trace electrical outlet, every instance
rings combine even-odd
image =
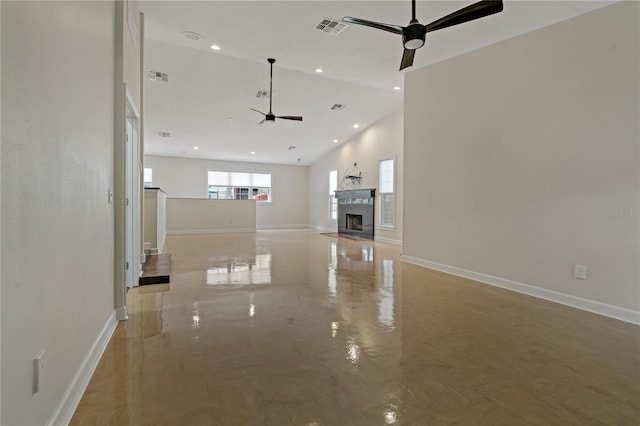
[[[575,265],[574,268],[574,277],[577,279],[587,280],[587,266],[579,265]]]
[[[45,350],[41,350],[36,356],[33,360],[33,394],[37,393],[41,388],[43,384],[44,379],[45,359]]]

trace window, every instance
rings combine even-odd
[[[271,202],[271,174],[250,173],[218,171],[208,171],[208,184],[207,195],[209,199],[221,199],[244,200],[253,199],[259,202]]]
[[[380,210],[380,225],[383,226],[391,227],[395,226],[395,215],[394,184],[394,159],[388,159],[379,161],[379,188]]]
[[[329,220],[337,220],[337,200],[335,196],[335,192],[337,189],[337,170],[333,170],[329,172]]]
[[[144,180],[144,187],[147,188],[153,187],[152,170],[152,168],[144,168],[144,174],[143,172]]]

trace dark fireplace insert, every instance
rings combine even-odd
[[[356,231],[362,231],[362,217],[364,216],[357,214],[348,214],[347,212],[346,217],[346,229]]]

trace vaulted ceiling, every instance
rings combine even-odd
[[[407,0],[383,1],[143,1],[140,6],[145,14],[145,69],[168,74],[168,83],[146,79],[145,84],[145,150],[147,154],[286,164],[311,164],[321,156],[402,105],[404,73],[588,12],[611,3],[607,1],[506,1],[502,13],[428,34],[426,45],[417,51],[413,67],[398,71],[402,50],[401,36],[352,24],[337,34],[326,33],[315,28],[325,17],[340,21],[344,15],[406,26],[411,16],[411,3]],[[475,1],[419,1],[417,5],[417,17],[424,25]],[[263,117],[248,108],[268,111],[269,99],[256,98],[258,90],[269,90],[269,57],[275,58],[273,82],[273,112],[277,115],[303,115],[304,122],[278,120],[274,123],[257,124]],[[339,112],[330,108],[335,104],[345,105]],[[187,32],[197,33],[201,39],[189,38]],[[160,137],[160,132],[170,133],[171,137]]]

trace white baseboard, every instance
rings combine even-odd
[[[311,225],[307,224],[285,224],[281,225],[258,225],[257,228],[259,230],[265,230],[290,229],[307,229],[311,228]]]
[[[640,312],[583,298],[538,287],[461,268],[438,263],[405,255],[401,255],[401,260],[405,262],[451,274],[457,276],[473,280],[478,282],[495,286],[561,304],[631,323],[640,325]]]
[[[332,228],[330,228],[322,226],[318,226],[312,227],[319,233],[338,233],[337,224],[336,227]]]
[[[393,239],[384,237],[376,236],[374,234],[374,240],[377,241],[389,244],[402,246],[402,241],[400,240]]]
[[[122,307],[117,307],[115,311],[116,315],[116,320],[119,321],[123,321],[128,319],[127,313],[126,310],[126,306],[120,306]]]
[[[87,353],[78,368],[71,382],[63,395],[54,412],[47,422],[46,426],[63,425],[68,425],[92,376],[117,325],[115,310],[109,317],[106,323]]]
[[[252,233],[256,232],[256,228],[230,228],[228,229],[214,229],[192,230],[173,230],[167,231],[168,235],[181,235],[204,234],[211,234],[234,233]]]

